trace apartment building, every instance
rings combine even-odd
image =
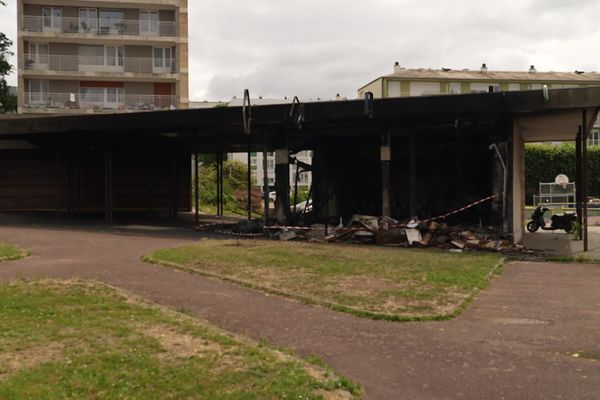
[[[164,110],[188,108],[188,0],[18,0],[18,113],[92,113]]]
[[[251,166],[252,184],[261,188],[264,184],[265,171],[263,167],[263,153],[252,153],[250,158]],[[312,173],[308,172],[299,172],[297,165],[293,164],[290,167],[290,183],[292,187],[295,185],[297,174],[298,176],[298,184],[299,188],[308,190],[312,184]],[[275,184],[275,154],[272,152],[267,152],[267,170],[266,172],[270,188],[274,188]],[[302,151],[293,156],[299,161],[305,164],[312,165],[312,159],[313,155],[312,151]],[[230,153],[228,158],[232,160],[236,160],[245,164],[247,163],[247,155],[244,153]]]
[[[550,89],[573,88],[593,86],[600,86],[600,73],[579,71],[571,72],[540,72],[532,65],[529,70],[513,72],[509,71],[490,71],[485,63],[477,70],[462,69],[458,70],[443,68],[438,70],[430,69],[404,69],[397,61],[392,74],[380,77],[372,81],[358,90],[358,97],[363,99],[366,92],[372,92],[375,98],[382,98],[435,95],[529,90],[541,90],[545,86]],[[589,145],[600,145],[600,119],[595,125],[590,135]]]

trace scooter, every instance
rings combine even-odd
[[[570,233],[576,220],[576,215],[571,213],[560,215],[553,215],[551,218],[551,225],[547,227],[544,218],[545,213],[550,209],[540,206],[538,206],[533,213],[531,217],[531,221],[527,224],[527,230],[532,233],[534,233],[540,229],[545,230],[565,230],[565,232]]]

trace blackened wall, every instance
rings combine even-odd
[[[59,207],[64,210],[94,210],[103,209],[105,202],[105,154],[103,150],[78,149],[67,152],[17,151],[0,151],[0,210],[53,210]],[[175,195],[179,210],[191,210],[191,174],[190,159],[188,155],[182,154],[168,156],[158,150],[133,152],[123,150],[112,152],[113,161],[113,202],[115,210],[146,210],[171,209]]]
[[[410,200],[414,195],[415,211],[420,220],[442,215],[488,196],[495,194],[494,184],[497,179],[494,154],[489,148],[490,144],[497,141],[497,126],[484,126],[458,129],[452,128],[438,132],[391,132],[390,197],[392,216],[400,220],[411,217]],[[367,137],[339,140],[321,140],[315,150],[313,178],[315,182],[315,205],[319,219],[323,221],[328,218],[333,224],[339,217],[350,218],[354,214],[382,215],[382,198],[380,149],[381,137],[377,135]],[[492,208],[489,202],[446,220],[450,223],[489,224],[492,219]],[[415,169],[410,168],[411,150],[415,152]],[[410,189],[411,173],[415,180],[414,190]]]

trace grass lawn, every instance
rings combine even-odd
[[[300,360],[264,345],[260,345],[227,334],[208,324],[178,313],[145,304],[104,285],[79,281],[37,281],[0,284],[0,399],[229,399],[343,399],[360,397],[360,389],[346,379],[337,377],[328,368]]]
[[[494,254],[453,254],[443,251],[402,249],[341,245],[327,245],[295,242],[216,240],[202,240],[197,244],[184,247],[157,251],[145,257],[146,261],[232,280],[244,285],[297,298],[304,301],[327,306],[361,316],[394,320],[441,319],[457,315],[477,292],[486,286],[492,273],[502,262],[502,258]]]
[[[13,246],[6,244],[0,242],[0,262],[3,261],[14,260],[25,257],[27,253]]]

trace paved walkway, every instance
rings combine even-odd
[[[198,238],[190,233],[178,233],[144,227],[145,234],[127,234],[104,231],[99,227],[87,229],[64,229],[15,226],[0,228],[0,240],[17,244],[32,251],[30,259],[0,264],[0,280],[31,277],[77,277],[101,280],[121,287],[156,302],[203,317],[225,329],[258,339],[265,338],[277,345],[291,348],[301,355],[317,354],[338,371],[363,385],[369,399],[598,399],[600,391],[600,266],[556,265],[537,263],[513,263],[506,270],[464,315],[452,321],[437,323],[392,323],[366,320],[320,308],[309,306],[218,281],[144,264],[139,257],[152,250],[187,243]]]

